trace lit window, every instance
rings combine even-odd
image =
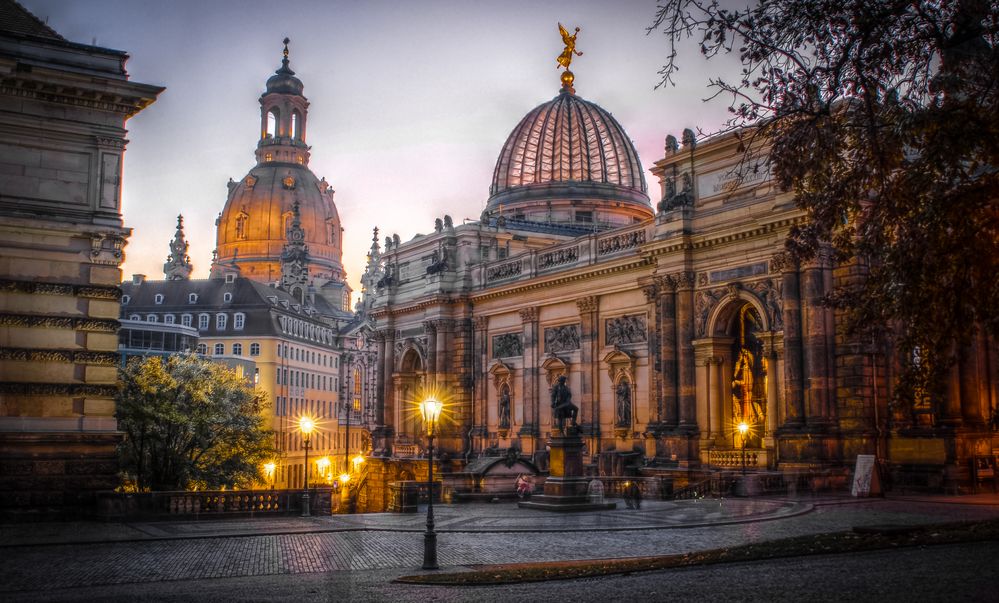
[[[242,344],[238,343],[234,343],[232,347],[232,351],[233,355],[237,356],[241,356],[242,354]]]
[[[154,314],[149,314],[147,317],[147,322],[155,323],[158,322],[158,317]]]
[[[198,326],[199,330],[207,330],[209,326],[210,315],[206,314],[200,314],[199,317]]]
[[[184,326],[188,327],[192,326],[192,315],[188,314],[185,314],[181,316],[181,324]]]
[[[250,355],[253,356],[259,356],[260,354],[260,347],[259,343],[251,343],[250,346]]]
[[[169,324],[175,324],[175,316],[171,314],[166,314],[164,317],[164,323]]]
[[[227,315],[222,313],[216,315],[216,330],[225,330],[227,322]]]
[[[265,156],[265,161],[269,162],[273,160],[273,154],[271,153],[266,153]]]
[[[164,298],[163,294],[156,294],[154,297],[154,303],[158,305],[163,303],[164,299]]]
[[[223,343],[216,343],[214,347],[214,354],[217,355],[224,355],[225,351],[225,347]]]
[[[236,313],[234,316],[234,329],[238,330],[242,330],[244,328],[245,318],[245,314],[241,313]]]
[[[226,283],[234,283],[236,275],[233,273],[230,273],[226,274]]]

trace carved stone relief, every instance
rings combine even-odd
[[[544,343],[546,352],[552,353],[575,350],[580,348],[580,324],[567,325],[547,328],[544,331]]]
[[[645,316],[641,314],[636,314],[607,319],[605,322],[605,345],[623,345],[637,343],[641,343],[647,341],[648,335]]]

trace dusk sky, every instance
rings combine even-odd
[[[312,147],[311,169],[332,184],[344,228],[344,264],[356,298],[374,225],[380,227],[380,239],[397,232],[404,241],[432,229],[435,218],[449,213],[455,220],[477,219],[484,208],[495,160],[510,131],[529,110],[556,95],[560,85],[555,59],[563,47],[556,23],[581,28],[576,45],[584,54],[572,63],[577,94],[611,111],[636,144],[654,203],[659,187],[647,170],[662,156],[664,136],[690,126],[708,133],[718,130],[729,116],[721,99],[705,105],[708,76],[722,71],[722,63],[704,63],[692,45],[684,57],[678,86],[655,89],[667,48],[662,34],[645,35],[655,11],[655,0],[585,1],[331,1],[297,2],[250,1],[20,0],[30,10],[71,41],[128,51],[127,69],[134,81],[167,86],[158,101],[130,121],[123,184],[123,220],[133,230],[123,271],[160,279],[178,214],[183,214],[196,278],[206,278],[215,241],[215,220],[226,200],[228,179],[241,179],[255,163],[253,154],[259,133],[259,98],[266,80],[280,64],[283,37],[291,37],[290,60],[310,102],[308,142]]]

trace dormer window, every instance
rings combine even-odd
[[[167,324],[175,324],[175,316],[172,314],[166,314],[164,317],[164,323]]]
[[[228,273],[227,275],[226,273],[226,278],[225,282],[228,283],[234,283],[235,281],[236,275],[233,273]]]
[[[234,316],[234,329],[238,330],[242,330],[244,328],[245,320],[245,314],[241,313],[236,313]]]
[[[148,315],[147,316],[147,322],[154,323],[158,322],[158,317],[154,314],[150,314]]]
[[[198,326],[199,330],[207,330],[209,326],[210,316],[207,314],[199,314],[198,321]]]
[[[162,294],[156,294],[154,297],[154,303],[158,305],[162,304],[164,300],[164,295]]]
[[[129,320],[136,321],[141,321],[141,316],[137,314],[133,314],[129,316]]]
[[[123,295],[121,299],[121,304],[124,305],[128,304],[130,300],[130,296],[128,295]]]
[[[189,303],[196,303],[198,300],[198,295],[195,293],[190,293],[189,296]]]
[[[232,293],[228,292],[224,293],[223,298],[224,303],[230,303],[232,300]]]
[[[227,322],[227,315],[222,313],[216,314],[216,330],[225,330]]]

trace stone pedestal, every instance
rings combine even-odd
[[[544,494],[533,497],[529,500],[518,503],[519,508],[534,509],[561,512],[573,512],[616,509],[616,502],[591,502],[587,494],[589,480],[582,476],[582,459],[583,439],[576,433],[568,435],[553,436],[549,443],[550,449],[550,475],[544,485]]]

